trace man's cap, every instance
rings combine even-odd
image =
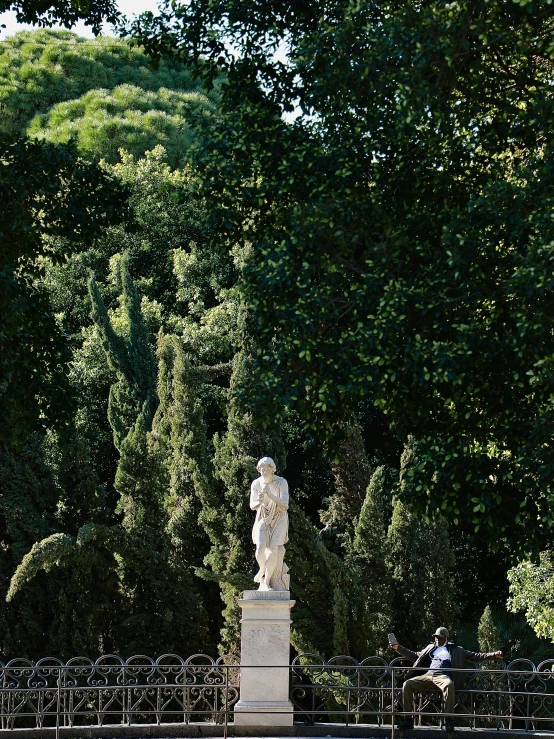
[[[449,634],[448,630],[444,627],[440,627],[438,628],[437,628],[434,634],[434,636],[436,636],[443,637],[447,639],[449,638]]]

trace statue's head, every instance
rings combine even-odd
[[[263,475],[263,467],[267,467],[270,468],[272,473],[275,473],[276,469],[275,462],[271,458],[266,456],[260,459],[257,464],[257,470]]]

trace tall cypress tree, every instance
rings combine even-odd
[[[222,597],[225,604],[224,623],[221,634],[220,651],[239,655],[240,651],[240,616],[237,598],[240,591],[249,585],[253,590],[255,566],[254,551],[251,535],[254,517],[249,505],[251,483],[258,475],[255,463],[263,456],[272,456],[277,466],[277,473],[282,474],[285,467],[285,450],[281,435],[281,419],[277,416],[263,431],[255,424],[251,411],[247,411],[239,394],[235,392],[236,388],[245,386],[245,374],[251,371],[250,358],[243,349],[235,355],[231,380],[227,430],[223,438],[216,437],[215,470],[223,488],[223,505],[220,514],[223,524],[219,542],[213,544],[206,560],[221,584]]]
[[[216,544],[221,541],[222,527],[219,512],[220,502],[217,498],[202,406],[199,394],[203,378],[202,370],[194,367],[185,353],[182,340],[177,336],[160,334],[158,341],[158,391],[160,402],[154,418],[152,432],[153,447],[161,456],[167,475],[167,487],[164,499],[164,505],[168,518],[167,529],[176,556],[195,568],[201,567],[212,543]],[[207,648],[217,643],[217,631],[220,620],[218,610],[220,604],[219,589],[216,583],[205,580],[196,582],[208,609],[211,636]]]
[[[289,507],[290,522],[289,539],[286,549],[286,560],[290,570],[292,597],[296,600],[291,631],[291,643],[298,652],[312,652],[328,657],[338,654],[350,654],[362,658],[369,656],[371,631],[364,616],[365,595],[360,571],[356,564],[346,563],[342,557],[327,549],[318,531],[296,502],[292,500]]]
[[[157,377],[153,348],[142,318],[139,297],[127,269],[126,257],[118,264],[125,329],[116,333],[93,278],[90,283],[93,316],[109,363],[117,378],[110,390],[108,414],[119,456],[114,486],[120,498],[116,509],[122,523],[108,526],[96,519],[85,524],[75,533],[55,533],[36,543],[23,559],[12,580],[10,598],[41,570],[49,570],[59,563],[68,569],[80,568],[90,574],[97,573],[98,579],[113,583],[115,573],[120,599],[111,599],[115,622],[113,647],[125,654],[137,652],[154,654],[173,650],[183,654],[201,649],[207,643],[207,620],[202,599],[193,584],[190,566],[173,545],[169,527],[169,514],[164,504],[169,487],[169,476],[163,457],[150,432],[157,401],[156,385]],[[91,579],[84,578],[79,595],[84,600],[95,601]]]
[[[499,650],[501,642],[490,605],[487,605],[479,621],[477,633],[478,635],[479,648],[481,651],[488,652]]]
[[[429,521],[417,516],[400,497],[394,500],[392,520],[387,535],[388,563],[392,574],[394,595],[393,602],[393,624],[399,639],[417,645],[427,643],[435,628],[440,625],[455,625],[458,609],[455,597],[456,587],[454,568],[455,564],[448,533],[448,521],[439,515]],[[405,487],[411,484],[410,468],[417,460],[417,443],[411,438],[405,449],[401,462],[400,493],[406,492]]]
[[[110,391],[108,413],[120,457],[115,479],[115,487],[120,495],[118,510],[123,516],[122,523],[126,553],[121,559],[121,581],[128,603],[128,616],[121,624],[122,640],[130,651],[156,652],[161,648],[180,652],[197,651],[199,645],[207,642],[207,618],[199,592],[193,585],[191,572],[184,556],[176,556],[172,547],[168,511],[164,504],[169,485],[168,473],[161,450],[151,437],[152,424],[158,400],[156,389],[157,375],[153,348],[142,318],[139,296],[127,269],[126,255],[121,258],[119,273],[122,292],[122,304],[128,323],[127,337],[123,338],[114,331],[95,283],[92,279],[90,288],[94,319],[100,334],[108,362],[118,377]]]
[[[377,654],[385,648],[387,631],[390,627],[392,615],[392,581],[387,562],[387,513],[391,501],[394,482],[394,474],[382,465],[376,469],[372,476],[359,517],[355,524],[355,532],[349,561],[358,567],[364,592],[364,620],[372,635],[370,651]]]
[[[360,513],[372,472],[363,441],[360,426],[355,422],[339,430],[342,437],[336,453],[336,459],[332,464],[332,469],[335,480],[335,489],[332,495],[327,499],[325,510],[321,512],[321,519],[324,526],[325,540],[332,546],[335,539],[346,551],[350,547],[354,534],[354,524]]]

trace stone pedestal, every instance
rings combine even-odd
[[[291,600],[289,591],[264,591],[255,590],[243,592],[243,598],[239,602],[242,610],[241,643],[240,698],[234,709],[234,724],[242,726],[293,726],[293,706],[289,699],[290,627],[291,622],[290,611],[295,602]]]

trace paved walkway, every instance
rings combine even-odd
[[[74,727],[60,727],[58,735],[60,739],[181,739],[185,737],[225,737],[225,726],[203,723],[186,724],[138,725],[126,726],[122,725]],[[318,724],[314,726],[307,726],[299,724],[289,728],[261,727],[236,727],[229,723],[227,730],[227,737],[246,737],[250,739],[282,739],[286,737],[321,737],[325,739],[344,739],[349,737],[362,739],[391,739],[391,726],[362,725],[340,726],[333,724]],[[421,727],[408,731],[395,731],[395,739],[522,739],[526,737],[553,739],[554,732],[540,731],[481,729],[459,728],[452,735],[437,727]],[[53,739],[57,736],[55,728],[33,729],[0,730],[0,739]]]

